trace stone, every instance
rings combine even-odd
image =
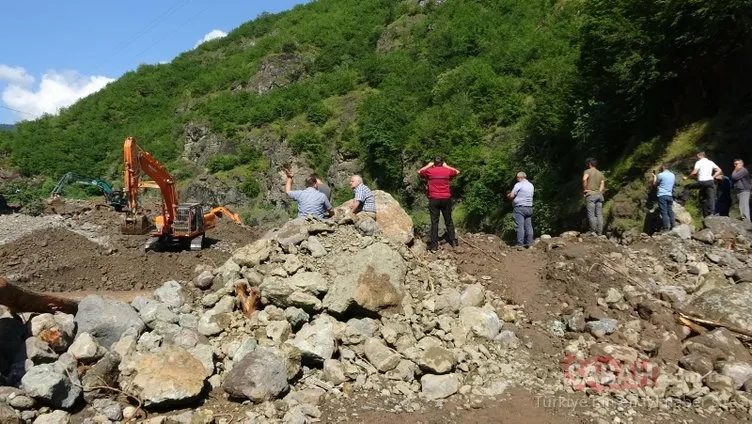
[[[35,316],[31,319],[31,332],[33,336],[39,338],[44,341],[57,353],[61,353],[65,352],[75,336],[76,328],[76,324],[72,315],[60,313],[53,314],[42,314]]]
[[[752,224],[725,216],[707,216],[703,222],[705,227],[714,233],[716,236],[724,234],[729,234],[733,237],[740,236],[745,237],[748,241],[752,235]]]
[[[307,240],[307,247],[309,251],[314,258],[319,258],[327,255],[327,249],[324,247],[316,236],[310,236]]]
[[[484,289],[482,285],[476,283],[468,286],[464,290],[461,295],[460,302],[462,307],[478,307],[482,306],[485,301],[484,293]]]
[[[48,404],[56,408],[68,409],[73,407],[81,396],[82,392],[75,365],[71,369],[61,362],[57,362],[53,364],[44,364],[31,367],[21,379],[22,389],[31,396]]]
[[[364,218],[356,219],[355,226],[359,232],[365,236],[374,236],[378,232],[379,228],[377,222],[373,219],[369,217],[362,217]]]
[[[283,278],[271,276],[264,279],[260,287],[262,302],[266,304],[273,304],[280,307],[285,308],[292,306],[299,307],[307,311],[314,312],[321,309],[321,301],[317,298],[328,290],[328,281],[319,272],[299,272],[288,278]]]
[[[516,349],[520,344],[520,340],[513,331],[507,330],[502,330],[493,340],[499,342],[502,347],[506,349]]]
[[[309,237],[308,224],[306,218],[295,218],[297,219],[290,220],[286,223],[273,236],[284,249],[289,250],[291,246],[295,246],[305,240]]]
[[[454,354],[448,349],[441,347],[431,347],[423,352],[421,356],[418,364],[422,370],[432,374],[445,374],[449,372],[454,368],[456,361]]]
[[[687,298],[687,294],[685,289],[680,286],[667,285],[669,286],[661,286],[657,289],[655,293],[663,300],[675,305],[680,305],[684,304]]]
[[[34,408],[35,404],[34,399],[30,397],[23,394],[20,394],[8,399],[7,403],[12,407],[19,410],[28,410]]]
[[[690,274],[701,276],[708,274],[710,272],[707,264],[703,262],[699,262],[695,263],[692,263],[688,265],[687,270]]]
[[[234,361],[239,361],[243,359],[246,355],[254,351],[257,347],[257,341],[250,337],[243,337],[237,345],[229,354],[230,358]]]
[[[713,371],[709,374],[703,379],[704,382],[711,390],[723,392],[734,392],[735,388],[735,383],[732,377],[726,376]]]
[[[79,332],[85,332],[91,334],[103,348],[109,349],[126,331],[130,330],[138,334],[142,332],[145,326],[138,314],[131,306],[126,303],[103,298],[97,295],[88,295],[80,302],[75,319]]]
[[[60,410],[56,410],[49,413],[39,415],[34,421],[33,424],[69,424],[70,414],[64,411]]]
[[[618,321],[614,319],[608,318],[604,318],[594,321],[587,321],[586,326],[587,331],[597,337],[601,337],[604,335],[611,334],[617,330]]]
[[[730,331],[724,328],[716,328],[716,329],[701,335],[692,338],[686,341],[697,344],[700,344],[719,351],[723,353],[719,357],[725,359],[732,359],[741,362],[752,363],[752,355],[743,343],[741,343],[735,335]]]
[[[207,375],[204,365],[186,350],[176,346],[163,346],[154,352],[145,354],[136,354],[122,372],[124,376],[133,377],[120,380],[121,388],[129,388],[144,401],[144,406],[153,407],[173,406],[182,405],[192,402],[202,392]]]
[[[95,339],[88,333],[82,332],[78,334],[75,340],[68,349],[68,353],[74,356],[79,361],[85,364],[88,364],[96,361],[103,357],[106,352],[106,349],[99,345]]]
[[[708,229],[703,229],[692,234],[692,238],[707,244],[713,244],[715,239],[714,235],[712,231]]]
[[[274,400],[288,388],[287,372],[284,360],[267,349],[259,349],[247,355],[231,369],[222,385],[222,389],[233,398],[240,399],[247,399],[255,403]]]
[[[752,283],[752,268],[744,268],[742,269],[737,269],[733,276],[735,282],[740,283]]]
[[[623,300],[623,296],[621,292],[615,288],[611,287],[607,291],[605,298],[605,302],[608,304],[612,304],[617,303]]]
[[[435,306],[435,312],[439,314],[444,313],[456,313],[460,309],[461,303],[461,294],[456,290],[451,288],[443,290],[441,294],[436,297]]]
[[[289,338],[292,333],[292,328],[289,322],[285,320],[286,321],[273,321],[268,324],[266,330],[266,335],[275,342],[280,343],[285,341]]]
[[[677,202],[673,202],[673,207],[672,207],[675,217],[676,223],[680,225],[692,226],[694,221],[692,215],[681,205]]]
[[[296,307],[287,307],[284,312],[286,318],[290,325],[295,331],[308,321],[310,317],[304,310]]]
[[[197,329],[199,333],[205,336],[214,336],[220,333],[230,326],[231,318],[228,313],[219,313],[213,309],[203,313],[199,320]]]
[[[109,399],[96,399],[92,404],[92,408],[97,412],[103,415],[108,419],[112,421],[119,421],[123,419],[123,414],[122,409],[119,403],[113,400]]]
[[[283,268],[287,274],[292,275],[296,273],[299,270],[305,266],[298,257],[294,255],[290,255],[283,264]]]
[[[597,343],[591,346],[590,351],[592,357],[604,356],[609,357],[621,362],[631,364],[636,362],[639,356],[638,351],[630,347],[604,343]]]
[[[172,323],[178,322],[178,316],[165,304],[158,301],[147,301],[139,310],[139,315],[146,325],[149,328],[153,329],[159,322]]]
[[[52,349],[46,342],[36,337],[30,337],[25,340],[26,357],[35,364],[48,363],[55,362],[59,355],[55,352]]]
[[[727,361],[716,364],[716,369],[719,374],[732,378],[735,390],[741,389],[745,382],[751,378],[752,378],[752,365],[748,363]]]
[[[386,372],[395,368],[399,363],[401,359],[399,354],[386,346],[378,338],[370,338],[365,341],[364,350],[365,355],[369,362],[380,372]]]
[[[445,398],[457,393],[460,387],[460,380],[457,374],[434,375],[426,374],[421,379],[421,391],[424,397],[430,400],[436,400]]]
[[[212,287],[214,279],[214,276],[212,272],[208,270],[205,270],[198,275],[194,280],[194,286],[202,290],[206,290]]]
[[[322,379],[331,383],[336,386],[341,384],[347,381],[342,364],[340,361],[333,359],[325,359],[323,366]]]
[[[377,322],[368,318],[359,319],[353,318],[348,321],[345,327],[344,334],[341,335],[342,342],[345,344],[359,344],[365,342],[365,340],[373,336],[378,328]]]
[[[111,395],[111,391],[101,389],[102,386],[116,387],[119,374],[118,366],[120,362],[120,356],[116,353],[112,352],[108,352],[86,372],[82,378],[83,394],[85,402],[91,403],[95,399]]]
[[[0,404],[0,423],[15,424],[22,424],[23,421],[16,413],[12,408],[4,404]]]
[[[571,314],[563,317],[565,323],[569,331],[578,332],[585,332],[587,325],[584,312],[578,310]]]
[[[334,328],[335,320],[326,315],[319,315],[313,322],[304,324],[293,339],[292,344],[302,352],[304,362],[319,364],[333,356],[335,349],[335,339]]]
[[[725,288],[711,290],[692,300],[689,304],[699,311],[700,315],[707,319],[714,321],[718,321],[736,326],[742,328],[752,328],[752,308],[749,307],[752,296],[752,283],[741,283]]]
[[[705,375],[712,371],[713,371],[713,362],[706,356],[699,353],[691,353],[691,354],[683,356],[679,361],[680,366],[690,371],[696,372],[702,375]]]
[[[404,280],[408,265],[399,253],[383,243],[375,243],[357,252],[340,256],[334,266],[337,276],[323,300],[324,307],[334,314],[343,315],[351,309],[362,310],[372,313],[382,313],[385,309],[399,307],[405,294]]]
[[[214,363],[214,353],[213,349],[210,345],[204,344],[199,344],[187,350],[195,358],[200,361],[203,366],[207,376],[211,376],[214,372],[215,368]]]
[[[486,339],[492,339],[498,334],[501,329],[501,323],[498,316],[495,312],[485,309],[477,307],[463,307],[460,311],[459,316],[460,330],[465,336],[473,334]]]
[[[172,280],[164,283],[162,286],[155,290],[154,295],[155,299],[171,308],[180,308],[186,301],[182,286],[179,282]]]
[[[273,241],[265,238],[263,238],[238,249],[233,252],[232,257],[232,261],[240,267],[247,267],[252,268],[268,260],[273,250]]]
[[[687,240],[691,239],[693,231],[692,227],[686,224],[681,224],[674,227],[669,233],[678,237],[683,240]]]
[[[398,245],[409,244],[413,239],[413,223],[411,218],[394,198],[387,192],[380,190],[373,190],[374,199],[376,204],[376,222],[382,235]]]

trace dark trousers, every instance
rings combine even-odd
[[[702,201],[703,217],[713,215],[715,209],[716,193],[715,183],[713,180],[691,183],[687,185],[682,192],[679,197],[682,203],[687,201],[691,190],[700,190],[702,197]]]
[[[514,206],[512,214],[515,222],[516,230],[516,246],[532,246],[534,238],[532,223],[533,208],[530,206]]]
[[[438,248],[438,234],[439,214],[443,215],[446,231],[446,237],[450,244],[456,245],[456,239],[452,216],[452,203],[451,199],[429,199],[429,209],[431,221],[430,238],[429,248],[434,249]]]
[[[660,213],[663,225],[663,230],[668,230],[672,229],[675,225],[675,216],[673,210],[673,197],[669,195],[664,195],[657,198],[659,205]]]

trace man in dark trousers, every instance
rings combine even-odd
[[[734,159],[734,169],[731,178],[733,180],[734,188],[737,194],[739,205],[740,213],[743,220],[750,223],[750,192],[752,188],[752,184],[750,180],[750,175],[748,171],[744,166],[742,159]]]
[[[431,218],[430,241],[428,246],[429,250],[434,251],[438,250],[438,230],[439,214],[441,213],[444,219],[447,238],[451,246],[456,247],[458,244],[455,233],[452,217],[452,205],[450,187],[450,181],[459,174],[458,170],[446,164],[443,157],[437,156],[434,161],[429,163],[418,171],[419,176],[427,179],[428,187],[429,210]]]
[[[697,160],[692,171],[688,177],[684,175],[683,180],[697,176],[697,182],[685,186],[679,197],[681,206],[689,199],[690,190],[701,190],[703,201],[703,206],[702,211],[703,217],[713,215],[715,209],[716,191],[715,180],[720,180],[722,175],[722,171],[714,162],[707,158],[704,151],[701,151],[696,154]]]

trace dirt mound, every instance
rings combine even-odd
[[[0,275],[5,275],[31,289],[47,291],[110,290],[135,290],[152,289],[169,280],[189,280],[193,278],[196,265],[203,264],[219,267],[228,257],[233,250],[256,239],[263,230],[246,227],[225,219],[218,219],[216,227],[208,232],[205,241],[205,249],[199,252],[184,251],[168,252],[144,252],[143,247],[148,235],[138,236],[123,235],[118,232],[122,214],[103,209],[98,209],[85,202],[67,202],[64,209],[63,222],[52,226],[35,226],[24,235],[0,246]]]

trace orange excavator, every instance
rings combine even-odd
[[[205,231],[214,227],[217,216],[225,215],[239,223],[239,217],[223,207],[214,208],[204,214],[202,205],[195,203],[180,203],[174,179],[166,169],[151,155],[140,148],[133,137],[127,137],[124,143],[124,191],[127,195],[129,206],[121,230],[122,234],[145,234],[156,226],[145,246],[145,250],[153,250],[166,243],[189,243],[191,250],[201,250]],[[148,175],[160,190],[163,200],[161,206],[162,214],[156,217],[153,225],[145,215],[138,209],[138,197],[142,173]]]

